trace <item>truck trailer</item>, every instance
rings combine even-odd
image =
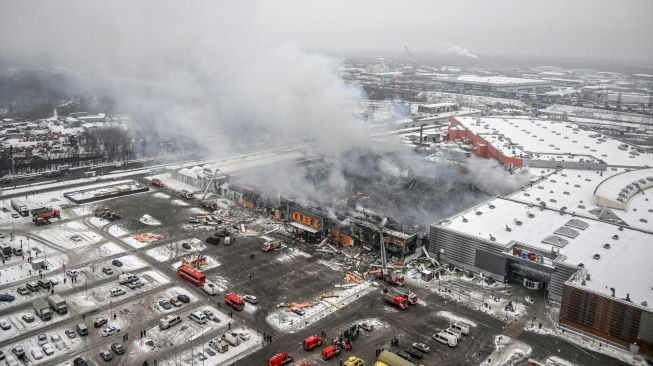
[[[14,198],[10,200],[10,201],[12,208],[14,208],[21,216],[26,217],[29,215],[29,209],[27,204],[22,200],[17,198]]]
[[[49,305],[45,298],[38,298],[33,301],[33,308],[36,314],[44,321],[50,320],[52,317],[52,313]]]
[[[53,310],[59,314],[62,315],[67,313],[67,307],[66,302],[64,298],[58,294],[54,294],[54,295],[49,296],[47,301],[52,309]]]

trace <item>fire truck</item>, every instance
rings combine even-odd
[[[224,300],[227,305],[238,311],[239,311],[243,310],[245,305],[242,297],[234,293],[226,293],[224,296]]]
[[[310,351],[322,345],[323,341],[321,338],[315,335],[313,335],[308,337],[303,340],[303,347],[306,351]]]
[[[51,208],[39,212],[33,215],[33,219],[32,220],[37,226],[46,225],[50,224],[50,219],[55,218],[60,218],[60,210]]]
[[[402,295],[396,294],[392,294],[388,289],[384,289],[383,298],[385,301],[392,304],[396,307],[403,310],[407,308],[408,308],[408,300]]]
[[[394,296],[395,295],[399,295],[403,297],[407,300],[409,304],[413,305],[417,303],[418,299],[416,294],[409,290],[405,288],[398,287],[394,287],[389,289],[389,293]]]
[[[267,364],[269,366],[279,366],[286,365],[292,362],[293,362],[293,358],[288,353],[284,352],[280,352],[269,358]]]
[[[322,349],[321,354],[324,360],[328,360],[335,357],[340,354],[340,349],[335,345],[328,345]]]

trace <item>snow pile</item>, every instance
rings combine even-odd
[[[454,314],[447,311],[440,311],[436,314],[439,316],[448,319],[453,322],[462,323],[463,323],[472,327],[476,327],[477,323],[473,321],[468,319]]]
[[[179,206],[187,206],[191,205],[189,203],[179,199],[175,199],[170,202],[172,205]]]
[[[481,363],[482,365],[499,366],[511,366],[521,364],[532,352],[532,348],[527,344],[514,340],[506,335],[497,335],[495,338],[495,350]]]
[[[303,329],[319,321],[353,302],[357,299],[373,291],[376,288],[369,282],[362,283],[345,289],[340,289],[333,292],[338,297],[332,298],[330,297],[314,301],[312,307],[304,308],[305,313],[303,316],[290,312],[286,311],[286,308],[279,308],[269,314],[266,318],[267,323],[282,332],[293,333]]]
[[[154,197],[165,199],[169,199],[170,197],[171,196],[162,192],[156,192],[158,193],[154,193],[153,196]]]
[[[122,227],[121,225],[116,224],[111,226],[107,230],[110,235],[111,235],[115,237],[120,237],[129,234],[130,232]]]
[[[149,214],[145,214],[138,220],[142,223],[146,225],[154,226],[158,226],[162,223],[150,215]]]

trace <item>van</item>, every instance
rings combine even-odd
[[[445,332],[451,334],[457,338],[457,340],[460,340],[462,337],[462,332],[461,332],[458,330],[450,327],[446,329],[445,328]]]
[[[37,282],[39,286],[45,289],[51,289],[49,288],[53,285],[52,284],[50,280],[51,279],[39,279]]]
[[[455,323],[451,325],[450,328],[460,331],[463,335],[468,335],[469,333],[469,326],[466,325],[461,323]]]
[[[26,283],[25,287],[30,290],[30,291],[35,292],[39,291],[39,287],[37,283],[33,282],[30,282]]]
[[[190,319],[200,324],[203,324],[207,322],[207,319],[204,313],[200,311],[195,311],[190,314]]]
[[[451,347],[455,347],[457,344],[457,339],[455,336],[444,331],[442,331],[433,335],[433,338],[437,341],[441,343],[446,344]]]
[[[138,280],[138,276],[134,274],[128,273],[127,274],[123,274],[119,275],[119,284],[125,284],[137,281]]]
[[[169,314],[162,318],[159,323],[159,328],[162,330],[167,329],[181,322],[182,320],[178,315],[174,314]]]
[[[81,323],[76,326],[76,330],[77,332],[80,336],[84,336],[88,335],[88,330],[87,326],[83,323]]]

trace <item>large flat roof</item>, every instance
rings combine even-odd
[[[437,81],[454,82],[489,85],[502,86],[536,85],[547,85],[551,83],[544,80],[499,76],[491,76],[469,75],[460,75],[462,76],[447,78],[438,78]]]
[[[635,305],[642,307],[644,300],[649,305],[644,307],[650,311],[653,304],[653,266],[649,263],[653,253],[653,234],[608,223],[567,213],[560,214],[557,210],[546,209],[503,198],[496,198],[451,217],[447,220],[438,224],[442,227],[486,240],[493,236],[495,244],[504,245],[507,249],[515,243],[522,243],[527,246],[549,253],[555,250],[559,256],[554,261],[577,267],[581,262],[592,278],[582,287],[601,294],[611,296],[611,288],[616,288],[616,297],[624,299],[628,293]],[[564,238],[568,243],[563,246],[547,244],[542,241],[553,235]],[[576,231],[575,238],[553,233],[564,227]],[[588,226],[582,229],[565,226],[573,219],[579,220]],[[595,254],[599,254],[601,259],[594,259]],[[609,244],[609,249],[604,248],[604,244]],[[506,225],[510,227],[510,231],[506,230]],[[516,219],[522,224],[517,224]]]
[[[585,158],[585,161],[601,160],[609,165],[622,166],[643,167],[653,165],[653,155],[648,153],[641,153],[633,146],[598,133],[581,129],[576,123],[531,118],[526,116],[495,116],[478,118],[470,117],[455,117],[464,127],[474,133],[492,141],[492,145],[507,156],[520,157],[529,157],[536,160],[542,160],[571,161],[575,159]]]
[[[508,196],[509,198],[536,205],[543,201],[549,208],[558,209],[566,207],[566,211],[595,218],[602,209],[597,204],[595,195],[602,183],[611,177],[622,175],[627,172],[626,168],[609,167],[606,171],[578,170],[571,169],[555,170],[530,168],[531,173],[544,178],[534,181],[532,185],[524,187]],[[631,197],[626,206],[626,210],[613,209],[612,213],[629,226],[653,232],[653,193],[645,190],[643,194],[637,194]],[[652,169],[642,169],[640,175],[645,175]],[[614,193],[616,199],[618,193]]]

